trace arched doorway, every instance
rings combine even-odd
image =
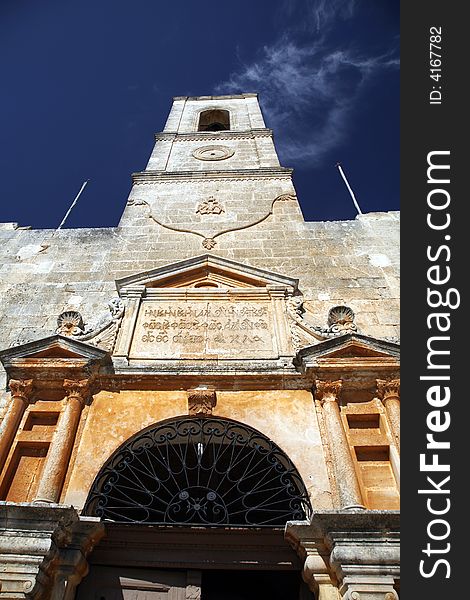
[[[78,600],[91,597],[100,599],[189,598],[208,600],[227,597],[236,600],[259,600],[261,588],[273,599],[292,600],[312,598],[301,581],[299,559],[283,540],[283,529],[287,520],[305,520],[311,512],[307,491],[297,470],[290,459],[274,442],[258,431],[244,424],[225,418],[185,416],[151,426],[129,439],[113,454],[97,475],[85,505],[84,513],[105,520],[108,536],[92,553],[90,575],[85,578],[78,591]],[[224,581],[228,587],[217,594]]]
[[[85,513],[116,522],[217,526],[270,527],[283,526],[289,520],[303,520],[311,514],[308,495],[299,473],[288,457],[277,445],[255,429],[229,419],[184,417],[148,428],[134,436],[115,452],[96,478],[86,503]]]

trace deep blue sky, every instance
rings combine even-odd
[[[334,164],[341,161],[364,212],[398,209],[399,171],[399,25],[398,0],[170,0],[2,0],[0,6],[0,70],[1,74],[0,117],[1,138],[0,161],[1,187],[0,222],[14,221],[37,228],[56,227],[85,179],[91,180],[67,222],[68,227],[116,226],[130,190],[130,173],[144,169],[153,145],[153,134],[163,128],[173,96],[258,91],[268,128],[272,126],[282,165],[294,168],[294,182],[307,220],[346,219],[356,216],[351,200]]]

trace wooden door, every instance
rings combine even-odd
[[[88,575],[82,582],[77,591],[76,600],[201,600],[200,572],[194,571],[176,571],[115,567],[92,566]]]

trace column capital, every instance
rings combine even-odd
[[[66,392],[67,398],[77,398],[83,405],[88,398],[90,391],[90,379],[76,380],[64,379],[63,386]]]
[[[33,389],[33,379],[21,380],[9,379],[9,385],[11,392],[11,397],[19,398],[28,403],[31,398],[31,396]]]
[[[400,378],[395,378],[393,379],[384,380],[378,379],[376,380],[377,388],[377,394],[380,399],[384,401],[392,397],[400,399]]]
[[[316,380],[315,385],[316,398],[322,403],[336,401],[338,400],[342,387],[342,380],[337,380],[333,381],[327,380]]]

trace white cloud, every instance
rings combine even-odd
[[[348,19],[353,16],[357,0],[283,0],[281,11],[282,15],[288,17],[295,17],[300,23],[298,27],[304,29],[309,28],[318,32],[323,31],[334,23],[339,18],[344,19]]]
[[[267,124],[276,130],[279,150],[283,161],[287,161],[312,165],[319,164],[326,155],[341,143],[349,131],[350,116],[360,97],[366,83],[381,70],[398,67],[398,60],[395,49],[383,55],[365,57],[348,48],[331,47],[328,43],[327,25],[333,25],[334,17],[340,12],[345,18],[352,15],[354,2],[342,2],[338,0],[322,0],[309,4],[310,10],[307,20],[317,28],[323,28],[322,36],[312,34],[310,43],[300,42],[296,31],[285,34],[272,44],[264,47],[255,61],[243,65],[226,80],[216,86],[215,93],[220,94],[258,91]]]

